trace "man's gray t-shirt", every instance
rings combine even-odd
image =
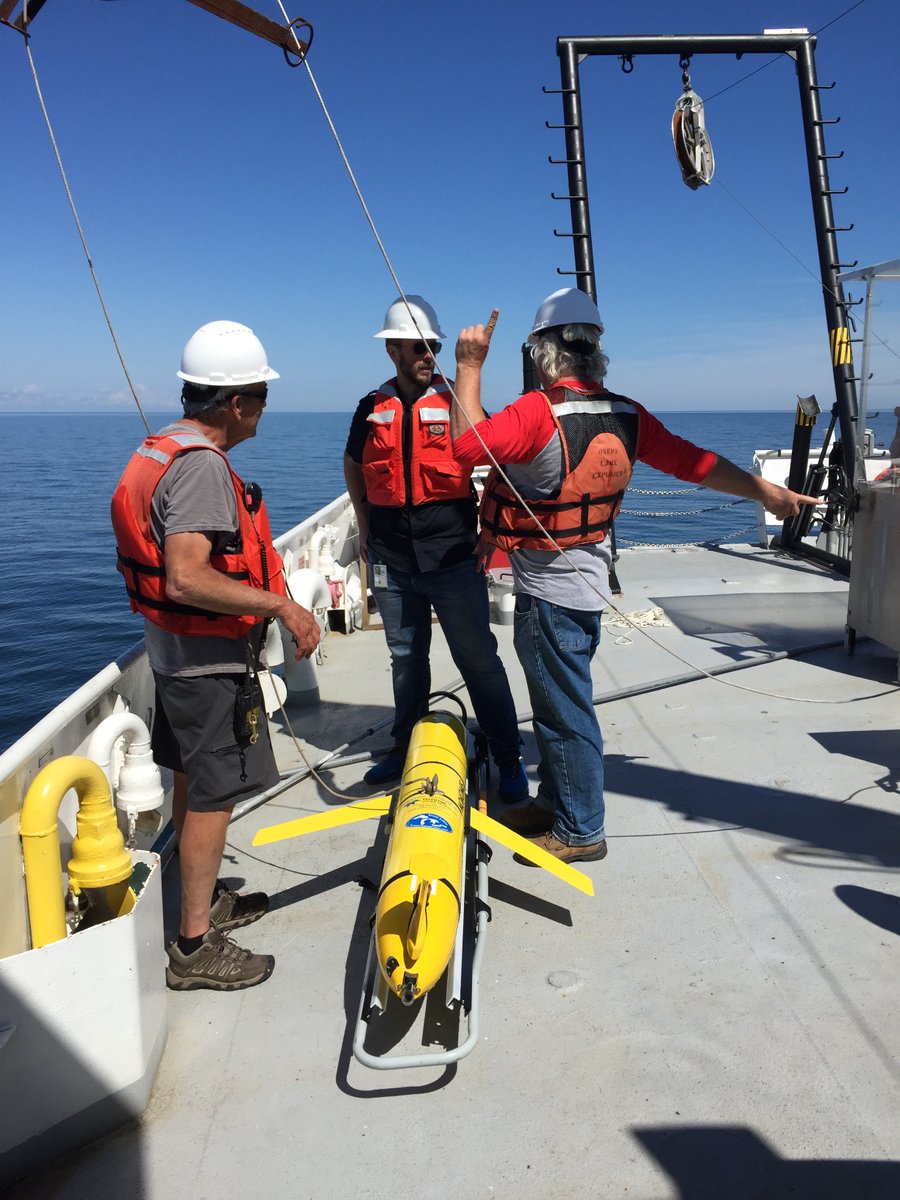
[[[154,493],[151,505],[151,534],[162,548],[166,536],[179,533],[198,532],[210,534],[213,554],[233,550],[239,545],[237,499],[228,466],[220,454],[200,449],[179,455],[166,472]],[[235,639],[171,634],[145,619],[145,636],[151,668],[161,674],[179,676],[243,672],[247,666],[246,638]],[[175,424],[162,429],[161,434],[169,434],[186,428]],[[193,434],[199,433],[195,426],[188,426]]]

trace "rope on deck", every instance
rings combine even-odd
[[[665,616],[663,609],[658,606],[643,610],[638,610],[628,613],[619,613],[601,621],[601,628],[606,629],[634,629],[671,627],[671,623]],[[633,644],[633,639],[627,634],[622,634],[615,638],[615,645],[628,645]]]

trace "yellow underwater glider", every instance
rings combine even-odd
[[[468,735],[464,721],[454,714],[432,710],[416,724],[410,741],[396,805],[388,795],[351,803],[338,809],[293,820],[261,829],[252,840],[255,847],[388,814],[390,831],[373,921],[373,942],[380,978],[370,989],[372,1007],[383,1009],[390,992],[408,1007],[426,995],[447,973],[449,1002],[461,998],[460,975],[462,924],[467,886],[474,883],[476,898],[476,956],[481,959],[477,943],[486,923],[487,901],[486,863],[491,850],[477,835],[489,837],[592,897],[592,880],[486,815],[483,796],[469,796]],[[354,1053],[363,1064],[381,1069],[456,1060],[474,1046],[472,1004],[477,977],[469,980],[469,1039],[451,1052],[452,1059],[431,1055],[387,1059],[366,1053],[360,1034],[354,1042]]]

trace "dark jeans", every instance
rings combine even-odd
[[[450,567],[412,574],[387,566],[387,586],[373,587],[391,655],[395,716],[392,732],[395,744],[405,748],[415,722],[422,716],[431,687],[429,652],[432,632],[431,607],[439,620],[454,662],[467,687],[476,717],[489,742],[494,760],[500,764],[518,758],[520,745],[514,701],[489,622],[489,606],[485,576],[477,570],[474,556]],[[370,578],[374,578],[374,561],[370,566]]]
[[[592,659],[600,641],[600,613],[565,608],[523,593],[515,598],[514,642],[527,682],[533,713],[533,726],[540,757],[538,769],[541,797],[555,805],[556,818],[552,832],[561,842],[573,846],[594,844],[604,838],[604,782],[602,737],[593,702]]]

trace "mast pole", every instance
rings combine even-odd
[[[567,172],[576,278],[578,287],[589,295],[596,304],[597,295],[592,246],[581,107],[578,58],[574,43],[570,40],[559,40],[558,45],[563,106]]]
[[[834,223],[828,167],[829,156],[826,152],[817,83],[814,54],[815,39],[811,37],[801,41],[791,53],[796,59],[800,98],[824,306],[828,326],[834,385],[841,436],[843,464],[846,478],[853,481],[856,461],[858,407],[852,358],[847,304],[839,276],[840,265],[836,234],[839,230]]]

